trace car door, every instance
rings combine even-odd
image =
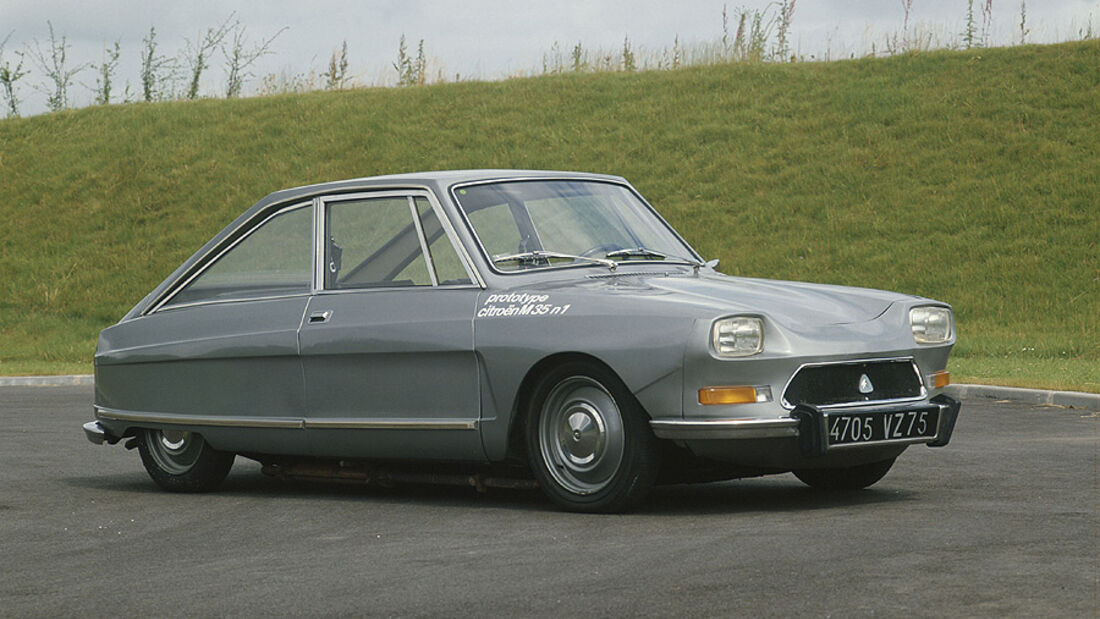
[[[310,298],[299,336],[304,375],[307,413],[306,426],[314,453],[323,456],[484,460],[478,428],[480,409],[477,360],[474,353],[472,320],[480,287],[467,262],[459,257],[452,235],[431,194],[425,191],[401,191],[320,198],[317,227],[320,232],[317,292]]]
[[[303,202],[261,214],[257,220],[214,250],[200,268],[182,278],[176,289],[147,314],[103,331],[96,361],[96,404],[106,415],[141,422],[188,423],[209,427],[210,441],[220,448],[292,453],[306,444],[300,428],[303,411],[303,383],[296,336],[312,290],[315,244],[313,202]],[[241,428],[259,431],[251,434],[235,431]]]

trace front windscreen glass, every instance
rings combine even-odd
[[[454,194],[495,267],[503,272],[579,264],[611,264],[632,261],[696,262],[693,252],[632,192],[624,186],[601,181],[515,181],[460,187]]]

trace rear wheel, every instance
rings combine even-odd
[[[647,417],[632,395],[617,377],[609,371],[593,364],[574,362],[551,370],[537,385],[527,419],[527,448],[532,469],[544,492],[559,505],[571,511],[600,512],[618,512],[633,506],[649,492],[656,480],[658,459],[657,441],[649,427]]]
[[[146,429],[139,435],[138,448],[143,464],[153,481],[164,490],[175,492],[203,492],[212,490],[219,486],[228,474],[233,464],[234,454],[213,450],[198,433],[175,430],[160,430]]]
[[[882,479],[887,473],[895,461],[895,457],[885,460],[851,467],[839,468],[805,469],[792,471],[797,478],[811,487],[824,490],[856,490],[868,487]]]

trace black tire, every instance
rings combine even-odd
[[[862,489],[870,486],[882,479],[888,473],[897,458],[891,458],[886,460],[851,467],[839,468],[805,469],[793,471],[794,475],[804,483],[816,489],[835,491],[849,491]]]
[[[534,391],[526,419],[526,444],[530,465],[544,493],[558,505],[570,511],[587,512],[620,512],[636,505],[650,492],[657,477],[659,460],[658,443],[649,426],[648,417],[623,383],[610,371],[597,365],[583,362],[571,362],[552,369],[539,382]]]
[[[212,491],[217,488],[229,473],[235,457],[233,453],[220,452],[211,448],[199,434],[183,431],[146,429],[139,434],[138,449],[145,469],[156,484],[166,491],[191,493]]]

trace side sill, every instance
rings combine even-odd
[[[139,413],[106,408],[97,406],[95,410],[95,418],[138,423],[154,423],[175,425],[233,427],[304,429],[304,421],[299,418],[284,418],[229,416],[184,415],[153,413]]]
[[[790,418],[779,418],[775,419],[729,419],[703,420],[650,420],[651,429],[658,438],[680,440],[709,439],[719,439],[723,440],[738,439],[788,438],[798,436],[798,420]]]
[[[187,415],[153,413],[138,413],[98,407],[94,408],[96,418],[137,423],[195,426],[282,429],[357,429],[380,430],[478,430],[479,419],[372,419],[350,418],[306,418]]]
[[[320,429],[366,429],[389,430],[476,430],[478,426],[478,419],[471,419],[445,420],[441,419],[431,420],[411,420],[389,419],[363,420],[341,418],[304,419],[305,428]]]

